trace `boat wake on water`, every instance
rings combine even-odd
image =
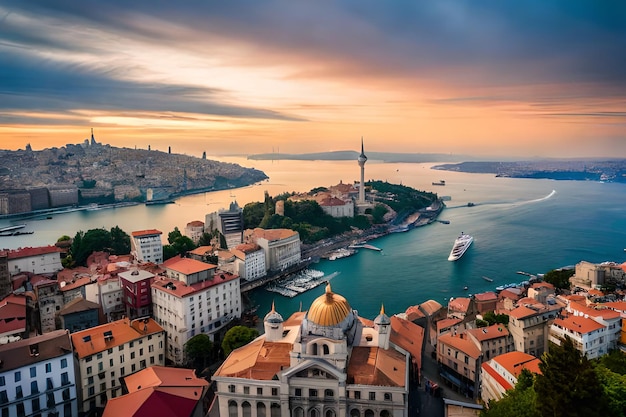
[[[552,190],[549,194],[543,197],[536,199],[521,201],[512,202],[510,201],[488,201],[479,203],[482,206],[487,205],[510,206],[519,206],[545,201],[549,199],[554,196],[557,192],[556,190]],[[457,208],[468,207],[465,205],[460,206],[452,207],[450,208]]]

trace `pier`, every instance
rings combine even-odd
[[[352,244],[354,245],[349,245],[348,248],[353,249],[359,249],[361,248],[368,249],[376,251],[382,251],[382,249],[369,244]]]

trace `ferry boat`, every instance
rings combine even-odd
[[[437,182],[432,182],[432,185],[441,186],[445,186],[446,184],[445,180],[441,180]]]
[[[461,258],[472,243],[473,241],[473,237],[462,232],[459,236],[455,241],[452,249],[448,258],[449,261],[455,261]]]

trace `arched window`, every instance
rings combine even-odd
[[[316,408],[311,408],[309,411],[309,416],[307,417],[320,417],[320,413],[319,412]]]
[[[312,347],[312,355],[318,355],[318,346],[317,344],[313,344]]]
[[[373,410],[369,409],[367,409],[364,414],[365,417],[374,417],[374,415],[375,415]]]
[[[325,417],[335,417],[335,411],[332,409],[327,409],[325,412]]]
[[[331,399],[334,395],[334,391],[331,389],[326,389],[324,392],[324,396],[327,397],[331,397]]]
[[[257,417],[266,417],[266,407],[264,403],[262,402],[257,402],[257,407],[256,405],[257,411]]]
[[[299,407],[296,407],[293,411],[293,417],[304,417],[304,412],[303,408]]]
[[[357,409],[355,408],[350,411],[350,417],[360,417],[360,411]]]
[[[390,412],[387,410],[382,410],[380,413],[380,417],[390,417]]]
[[[242,404],[242,417],[251,417],[251,406],[249,402],[245,401]]]
[[[238,417],[238,409],[237,404],[236,402],[231,400],[228,404],[228,409],[229,417]]]
[[[272,403],[270,407],[270,417],[281,417],[281,408],[280,404],[276,403]]]
[[[392,396],[391,393],[384,393],[384,400],[386,401],[390,401],[392,400]]]
[[[329,346],[326,344],[324,344],[323,347],[323,354],[325,355],[329,355]]]

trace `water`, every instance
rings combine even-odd
[[[525,280],[516,270],[536,274],[580,262],[626,261],[626,184],[499,178],[486,174],[470,174],[431,170],[429,164],[387,164],[367,161],[365,178],[386,180],[453,197],[439,218],[449,220],[450,224],[435,223],[404,233],[393,234],[370,242],[384,250],[380,252],[362,249],[354,256],[333,261],[321,261],[311,267],[327,274],[339,272],[331,281],[333,291],[345,296],[362,317],[374,319],[383,303],[388,314],[402,312],[408,307],[432,298],[444,305],[449,298],[490,290],[499,285]],[[0,227],[16,223],[27,223],[27,230],[35,230],[33,235],[0,238],[0,247],[11,248],[51,244],[64,234],[72,236],[78,231],[101,227],[108,229],[118,225],[129,234],[134,230],[157,228],[166,234],[176,226],[183,230],[187,221],[204,220],[205,214],[226,207],[233,198],[242,206],[249,202],[262,201],[265,190],[272,195],[292,191],[307,191],[315,187],[353,181],[359,177],[359,168],[355,161],[330,162],[282,161],[248,161],[242,158],[227,158],[227,161],[261,169],[270,177],[269,181],[240,189],[208,193],[181,198],[174,204],[158,206],[137,206],[102,210],[55,214],[52,219],[0,220]],[[286,317],[301,307],[306,310],[312,301],[324,292],[324,285],[291,299],[260,289],[250,293],[252,302],[259,307],[258,314],[263,316],[275,301],[277,310]],[[455,238],[462,230],[474,236],[474,242],[460,261],[450,263],[447,258]],[[445,187],[431,186],[432,181],[446,180]],[[475,207],[467,207],[468,202],[476,203]],[[493,282],[484,281],[483,276],[491,278]]]

